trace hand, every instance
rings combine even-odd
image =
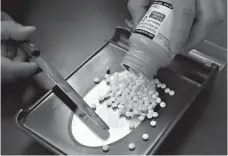
[[[172,52],[174,53],[187,52],[191,50],[197,46],[197,45],[203,41],[209,31],[220,23],[224,21],[225,13],[223,6],[224,5],[223,0],[164,0],[168,2],[172,1],[174,9],[174,17],[173,24],[171,41],[170,46]],[[148,7],[152,4],[153,0],[128,0],[128,8],[131,15],[132,19],[133,28],[135,28],[145,14]]]
[[[34,74],[38,71],[38,68],[36,64],[32,62],[26,62],[28,59],[27,55],[20,49],[14,44],[9,40],[12,40],[21,41],[25,40],[36,31],[36,28],[32,26],[23,26],[19,24],[12,20],[12,18],[8,15],[2,12],[1,13],[1,19],[2,17],[1,26],[1,81],[4,83],[8,82],[12,82],[18,79],[23,78],[30,76]]]

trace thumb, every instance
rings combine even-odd
[[[21,41],[25,40],[30,36],[36,31],[36,28],[33,26],[22,26],[22,25],[17,23],[13,21],[2,21],[1,24],[1,34],[2,40],[7,40],[11,39]]]
[[[173,24],[171,41],[170,46],[172,52],[176,54],[182,52],[184,49],[185,51],[184,46],[187,41],[189,37],[190,32],[193,24],[193,21],[195,17],[195,0],[175,0],[174,2],[173,0],[174,13]]]
[[[147,10],[146,6],[147,8],[150,4],[150,0],[129,0],[128,3],[128,9],[131,15],[133,23],[133,28],[135,28],[141,20],[144,15],[146,14]]]
[[[2,81],[5,82],[10,82],[14,81],[18,79],[25,78],[33,75],[34,74],[38,73],[39,69],[36,64],[37,63],[29,62],[15,62],[8,59],[2,57],[1,60],[2,68],[1,72],[2,76]]]

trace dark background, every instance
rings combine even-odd
[[[71,72],[91,54],[113,35],[116,26],[124,26],[124,19],[129,16],[126,5],[128,0],[2,0],[2,10],[8,13],[17,21],[26,25],[36,25],[37,31],[32,38],[41,51],[43,56],[47,61],[58,69],[62,75],[66,77]],[[205,154],[209,155],[216,154],[227,154],[227,93],[226,89],[227,83],[227,66],[218,75],[212,90],[194,103],[194,107],[189,110],[160,148],[157,154]],[[41,73],[35,77],[17,82],[12,84],[2,85],[1,102],[1,146],[2,154],[52,154],[50,152],[27,136],[15,125],[15,113],[21,108],[26,108],[53,86],[43,73]],[[224,23],[209,33],[207,39],[227,49],[226,45],[227,41],[226,35],[227,33],[227,22]]]

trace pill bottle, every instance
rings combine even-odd
[[[150,80],[152,80],[154,76],[157,72],[159,68],[164,67],[171,63],[172,59],[174,58],[176,54],[172,53],[170,49],[170,43],[171,33],[173,18],[173,9],[172,0],[167,0],[159,1],[155,0],[147,12],[138,25],[134,30],[129,39],[129,52],[127,52],[121,63],[121,64],[125,69],[129,70],[129,67],[134,70],[141,73]]]

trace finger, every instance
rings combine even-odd
[[[176,54],[181,52],[183,49],[184,44],[187,42],[189,35],[193,22],[195,15],[195,0],[175,0],[173,4],[174,10],[174,14],[172,30],[172,34],[170,46],[172,52]]]
[[[31,62],[13,62],[11,65],[10,69],[12,73],[13,77],[17,79],[18,78],[22,78],[30,76],[37,72],[38,68],[36,64],[37,63]]]
[[[16,56],[16,52],[17,48],[13,45],[11,44],[7,44],[6,47],[7,48],[6,51],[6,57],[10,59],[12,59]]]
[[[16,62],[23,62],[27,61],[28,57],[25,53],[26,52],[22,51],[19,47],[17,50],[16,57],[14,57],[13,61]]]
[[[132,20],[129,20],[125,19],[125,23],[128,27],[128,28],[132,29],[133,27]]]
[[[187,52],[193,49],[194,48],[203,41],[209,31],[210,25],[210,24],[205,21],[201,20],[197,20],[194,24],[191,30],[191,32],[189,38],[184,47],[186,49],[185,52]]]
[[[1,36],[3,40],[7,40],[11,39],[21,41],[25,40],[36,31],[36,28],[33,26],[23,26],[13,21],[2,21],[1,24]]]
[[[133,24],[133,27],[136,27],[140,21],[147,11],[147,8],[145,8],[149,6],[151,1],[149,0],[129,0],[128,3],[128,9],[131,15]]]
[[[1,58],[2,63],[1,61],[2,68],[1,73],[2,71],[2,80],[5,82],[10,82],[14,81],[18,79],[25,78],[31,76],[39,71],[39,70],[36,64],[32,62],[14,62],[6,58]]]
[[[6,57],[6,53],[7,49],[5,44],[3,43],[1,43],[1,55],[2,57]]]
[[[197,14],[196,15],[198,19],[203,19],[209,22],[215,23],[213,22],[219,23],[223,22],[225,19],[225,11],[224,2],[221,0],[197,0],[196,3],[196,10]]]
[[[213,0],[206,0],[208,1],[203,0],[200,0],[196,1],[196,11],[197,13],[195,21],[191,30],[190,35],[188,41],[185,46],[186,50],[186,51],[190,51],[202,42],[210,30],[220,23],[224,21],[224,11],[223,2],[220,0],[215,1]],[[212,9],[213,11],[213,12],[211,11]]]
[[[1,12],[1,21],[8,21],[6,20],[10,21],[13,21],[13,19],[6,13],[2,11]]]

